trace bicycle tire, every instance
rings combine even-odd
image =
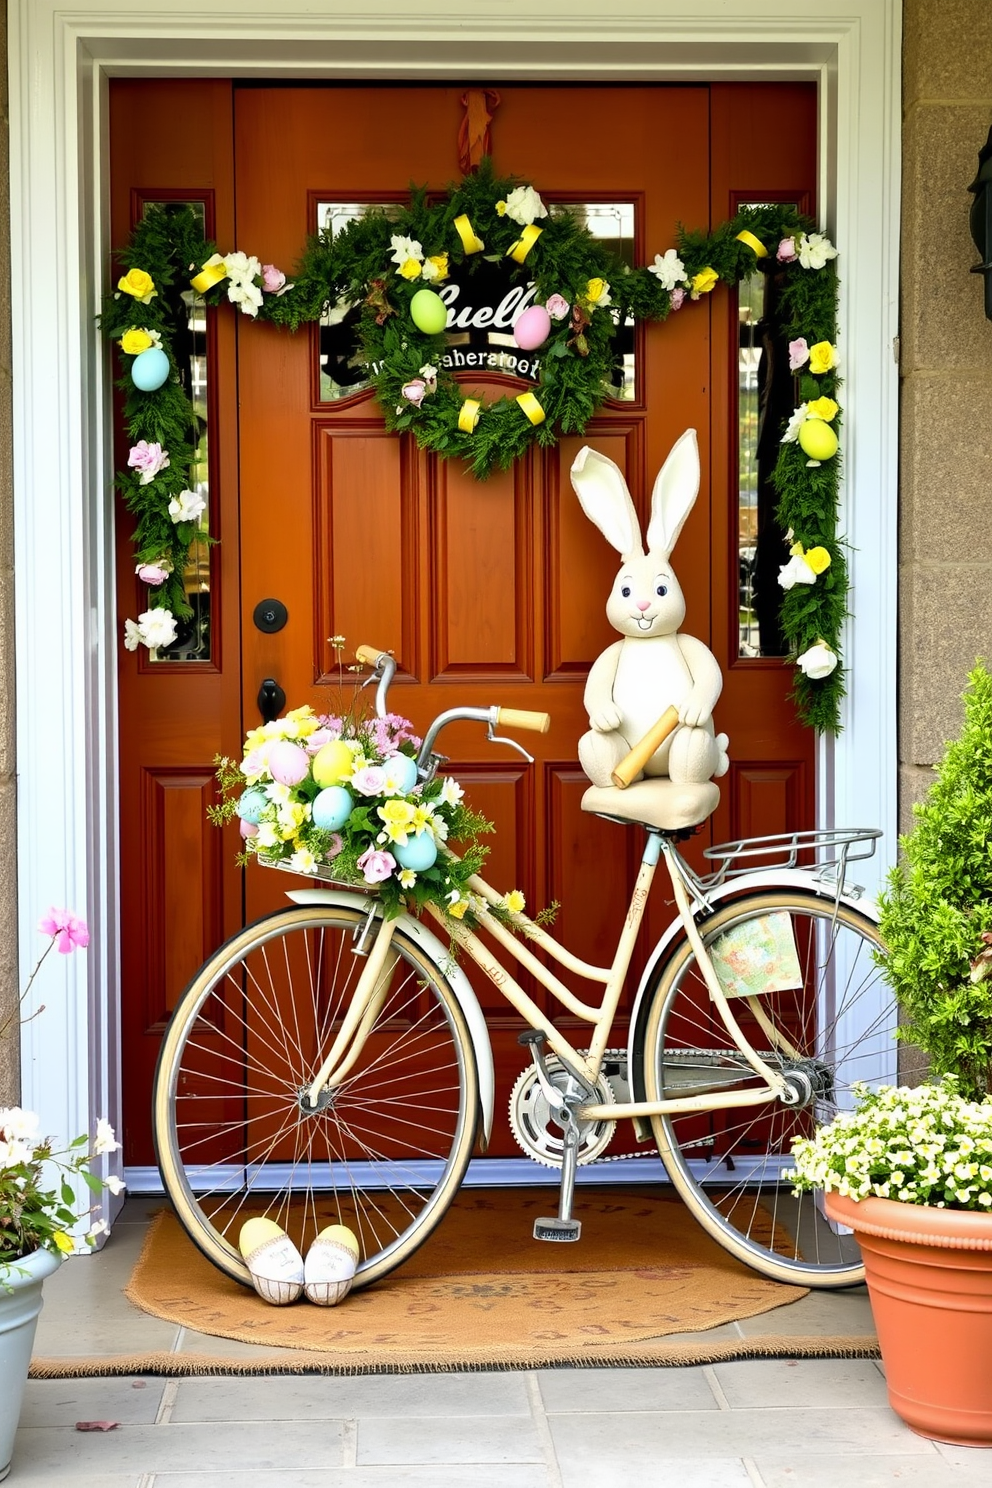
[[[778,1102],[701,1114],[652,1117],[652,1125],[660,1156],[677,1191],[708,1233],[733,1255],[770,1279],[821,1288],[853,1285],[864,1279],[860,1251],[853,1237],[837,1233],[823,1215],[818,1193],[794,1196],[781,1171],[789,1167],[791,1137],[809,1134],[850,1104],[849,1085],[856,1078],[875,1085],[892,1043],[888,1015],[880,1019],[867,992],[882,978],[874,953],[882,944],[874,922],[858,911],[807,891],[770,889],[731,901],[698,923],[707,951],[728,954],[750,937],[772,934],[772,915],[789,915],[801,986],[765,993],[756,1001],[771,1026],[799,1055],[816,1060],[817,1090],[809,1103],[793,1108]],[[718,1017],[687,938],[680,940],[658,970],[645,1027],[643,1076],[648,1100],[720,1087],[761,1088],[762,1081],[748,1066]],[[733,997],[730,1004],[755,1049],[774,1067],[786,1069],[791,1060],[760,1027],[743,998]]]
[[[300,1102],[329,1048],[365,960],[351,950],[367,919],[366,910],[324,905],[286,907],[236,933],[201,968],[178,1001],[162,1043],[153,1094],[153,1128],[162,1181],[184,1228],[205,1256],[235,1281],[252,1284],[237,1245],[241,1223],[252,1214],[275,1218],[304,1253],[317,1232],[329,1223],[344,1223],[356,1233],[361,1253],[353,1287],[367,1286],[404,1262],[440,1222],[464,1175],[475,1141],[479,1107],[478,1075],[472,1042],[458,1000],[439,969],[411,938],[396,930],[381,983],[385,997],[356,1066],[314,1114]]]

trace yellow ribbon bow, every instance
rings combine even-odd
[[[222,261],[218,263],[205,264],[201,269],[191,280],[191,287],[199,294],[203,294],[226,277],[228,272],[225,263]]]
[[[740,241],[753,250],[757,259],[767,256],[769,251],[759,239],[748,230],[743,230],[736,235],[736,240]]]
[[[517,396],[515,400],[531,423],[536,426],[544,421],[546,417],[545,411],[536,397],[532,392],[526,392]]]
[[[521,266],[525,261],[527,256],[544,229],[533,224],[525,225],[518,241],[507,250],[506,256],[511,258]]]
[[[468,434],[473,432],[479,420],[481,408],[481,400],[465,399],[462,403],[458,418],[458,429]]]
[[[467,214],[462,214],[454,219],[454,226],[460,237],[466,255],[472,254],[484,250],[484,242],[476,235]]]

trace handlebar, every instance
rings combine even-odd
[[[551,715],[545,712],[540,712],[502,708],[496,708],[496,726],[534,731],[545,735],[549,730],[551,725]]]

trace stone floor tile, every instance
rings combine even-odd
[[[855,1410],[805,1409],[799,1417],[794,1409],[773,1410],[726,1410],[647,1413],[637,1416],[626,1413],[550,1416],[549,1424],[559,1462],[575,1470],[585,1466],[593,1476],[616,1460],[617,1442],[624,1442],[624,1460],[634,1482],[638,1471],[647,1471],[661,1459],[757,1457],[763,1450],[767,1455],[770,1444],[791,1443],[801,1428],[803,1450],[809,1457],[869,1453],[875,1454],[934,1455],[931,1444],[916,1436],[888,1408]]]
[[[775,1336],[875,1336],[876,1331],[866,1287],[860,1286],[841,1290],[811,1290],[807,1296],[791,1304],[751,1318],[742,1320],[736,1325],[744,1336],[768,1335]]]
[[[473,1465],[469,1485],[464,1466],[435,1464],[428,1466],[392,1466],[331,1469],[325,1471],[257,1472],[250,1471],[161,1474],[156,1479],[154,1488],[551,1488],[550,1480],[544,1467],[517,1464],[507,1465]],[[104,1488],[102,1483],[89,1485],[86,1488]],[[56,1485],[52,1479],[51,1488],[61,1488],[61,1483]],[[78,1488],[74,1480],[69,1480],[71,1488]]]
[[[295,1422],[291,1430],[274,1430],[268,1422],[137,1425],[105,1433],[78,1433],[68,1428],[44,1427],[18,1430],[15,1445],[18,1484],[62,1472],[67,1483],[75,1475],[105,1473],[110,1481],[114,1474],[229,1471],[239,1466],[250,1466],[253,1471],[335,1468],[342,1465],[342,1431],[337,1422]]]
[[[798,1454],[789,1458],[755,1457],[755,1467],[763,1488],[988,1488],[991,1464],[985,1452],[983,1462],[959,1466],[942,1460],[938,1454],[913,1456],[875,1456],[869,1452],[856,1459],[811,1459]]]
[[[20,1428],[75,1426],[78,1420],[115,1420],[128,1425],[154,1423],[166,1384],[166,1380],[153,1378],[87,1378],[60,1380],[28,1380],[19,1419]]]
[[[654,1412],[670,1410],[716,1410],[718,1406],[701,1367],[664,1369],[638,1368],[623,1369],[609,1368],[556,1369],[540,1371],[537,1375],[541,1395],[547,1414],[587,1413],[591,1409],[597,1412]]]
[[[992,1448],[974,1448],[939,1442],[934,1442],[934,1446],[939,1456],[955,1466],[984,1469],[987,1475],[987,1481],[992,1482]]]
[[[639,1459],[633,1466],[624,1443],[620,1442],[612,1458],[587,1466],[571,1461],[561,1464],[561,1488],[639,1488],[753,1488],[753,1481],[741,1459],[713,1457],[703,1460],[695,1457],[657,1459],[649,1463]]]
[[[171,1416],[172,1422],[220,1420],[266,1420],[309,1419],[315,1415],[337,1419],[370,1419],[382,1417],[530,1416],[525,1375],[517,1373],[491,1372],[484,1373],[303,1377],[296,1376],[186,1380],[180,1383]]]
[[[142,1312],[122,1295],[144,1242],[145,1227],[137,1224],[119,1224],[99,1255],[71,1257],[45,1282],[43,1300],[33,1352],[38,1357],[60,1357],[151,1352],[170,1349],[177,1335],[176,1325]]]
[[[419,1418],[413,1428],[407,1418],[361,1419],[358,1424],[357,1465],[361,1467],[388,1464],[421,1465],[437,1463],[488,1464],[535,1464],[544,1461],[539,1440],[533,1421],[512,1417]]]
[[[301,1354],[299,1350],[277,1347],[270,1344],[258,1344],[208,1334],[185,1328],[178,1331],[174,1351],[194,1354],[201,1357],[241,1360],[257,1359],[260,1355],[277,1357],[281,1361],[291,1362]]]
[[[23,1473],[18,1458],[15,1454],[9,1480],[10,1488],[15,1488],[23,1481],[29,1481],[33,1488],[142,1488],[143,1475],[135,1473],[122,1474],[88,1473],[76,1474],[70,1465],[60,1467],[58,1471],[50,1474]]]
[[[731,1409],[752,1409],[794,1407],[834,1408],[843,1409],[887,1406],[886,1384],[872,1361],[843,1359],[835,1360],[812,1359],[798,1360],[769,1359],[721,1363],[713,1366],[715,1376]]]

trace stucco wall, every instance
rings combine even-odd
[[[982,277],[968,272],[978,259],[967,224],[972,197],[967,193],[992,121],[992,7],[987,0],[904,0],[903,199],[901,345],[900,597],[900,796],[903,830],[909,825],[911,804],[925,789],[945,740],[956,733],[962,713],[960,698],[968,670],[980,654],[992,662],[992,323],[984,318]]]
[[[0,1027],[11,1010],[17,997],[15,830],[13,609],[11,354],[9,283],[10,246],[9,217],[7,50],[6,6],[0,15],[0,242]],[[18,1071],[18,1040],[12,1029],[11,1035],[0,1041],[0,1105],[8,1103],[16,1096]]]

